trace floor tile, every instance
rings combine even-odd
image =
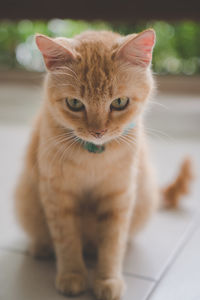
[[[183,242],[185,238],[195,224],[194,216],[197,214],[200,209],[199,197],[200,198],[199,178],[197,175],[189,195],[181,201],[179,209],[173,211],[169,210],[161,211],[156,215],[152,219],[145,229],[135,237],[133,245],[129,248],[125,259],[124,270],[131,274],[139,274],[148,278],[158,279]],[[193,166],[195,170],[200,169],[200,159],[199,155],[200,151],[200,143],[194,142],[182,141],[178,143],[172,144],[171,143],[166,146],[166,142],[157,141],[152,144],[156,164],[158,168],[159,179],[159,183],[161,186],[173,179],[180,163],[186,154],[190,154],[193,160]]]
[[[198,227],[192,236],[190,240],[188,240],[186,244],[175,261],[172,265],[167,271],[164,275],[162,279],[150,297],[148,297],[148,300],[183,300],[200,300],[200,286],[199,282],[200,278],[200,261],[199,257],[200,239],[200,229],[199,227],[200,223],[198,223]]]
[[[55,267],[54,262],[41,261],[37,261],[26,255],[0,250],[0,264],[1,268],[0,277],[0,299],[3,300],[47,300],[45,299],[52,300],[73,299],[71,298],[64,297],[57,292],[54,287]],[[127,287],[127,289],[123,300],[144,300],[152,288],[154,283],[149,281],[128,276],[125,276]],[[94,299],[90,292],[80,297],[76,297],[77,300],[90,300]]]
[[[190,232],[194,225],[193,216],[193,212],[175,212],[165,213],[167,212],[160,213],[152,220],[145,230],[136,237],[134,242],[129,246],[125,260],[124,267],[124,271],[130,274],[138,274],[147,278],[158,280],[159,278],[171,259],[172,259],[178,249],[182,244],[185,238]]]
[[[24,150],[27,139],[28,129],[25,127],[6,127],[0,126],[0,141],[1,145],[0,166],[0,181],[1,185],[0,194],[0,238],[0,247],[9,247],[23,250],[27,247],[26,239],[25,235],[19,226],[15,216],[14,201],[14,191],[18,175],[22,167],[23,162]]]

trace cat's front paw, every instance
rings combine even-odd
[[[67,273],[65,274],[58,274],[56,278],[56,287],[59,292],[68,296],[75,296],[80,294],[86,291],[88,286],[87,278],[85,274],[79,273]]]
[[[108,278],[106,279],[97,279],[95,280],[93,289],[95,295],[98,300],[119,300],[122,296],[124,292],[125,288],[125,286],[124,281],[120,278]]]

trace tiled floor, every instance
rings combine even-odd
[[[200,187],[198,176],[193,185],[191,194],[183,200],[179,209],[175,211],[161,211],[152,219],[147,228],[136,237],[128,249],[124,264],[124,274],[128,289],[123,300],[200,300],[200,201]],[[17,176],[21,167],[24,150],[29,134],[29,128],[22,122],[8,123],[5,115],[2,123],[0,120],[0,300],[53,300],[66,299],[54,290],[55,262],[37,261],[26,255],[27,238],[18,226],[14,216],[13,191]],[[154,139],[151,143],[151,147],[158,173],[159,183],[162,185],[168,182],[175,174],[182,159],[186,154],[190,154],[193,158],[195,170],[200,171],[200,142],[197,137],[192,139],[187,137],[184,139],[173,141],[167,138],[163,139]],[[94,297],[88,293],[75,299],[89,300]]]

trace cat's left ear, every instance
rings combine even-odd
[[[144,31],[137,35],[134,34],[129,36],[120,46],[116,54],[118,56],[117,57],[134,65],[138,65],[143,67],[147,67],[150,65],[152,58],[152,53],[156,38],[155,32],[153,29],[149,29]]]
[[[76,59],[72,49],[70,49],[70,47],[67,43],[67,42],[61,44],[60,40],[58,39],[53,39],[41,34],[37,34],[35,37],[35,40],[38,47],[43,56],[44,60],[46,66],[49,71],[52,71],[58,67],[63,65],[64,63],[69,62]]]

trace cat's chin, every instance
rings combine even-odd
[[[89,143],[93,144],[97,146],[102,146],[111,142],[112,142],[120,137],[120,133],[118,136],[113,136],[115,137],[109,136],[105,137],[96,139],[88,138],[89,139],[76,135],[77,138],[81,140],[80,141],[87,143]]]
[[[104,139],[106,138],[100,139],[90,139],[84,138],[80,136],[76,135],[76,138],[78,138],[81,144],[82,143],[89,143],[93,144],[97,146],[101,146],[105,145],[105,144],[110,142],[112,140],[110,139]]]
[[[111,140],[96,140],[84,139],[80,138],[81,141],[85,143],[89,143],[93,144],[97,146],[101,146],[109,142]]]

